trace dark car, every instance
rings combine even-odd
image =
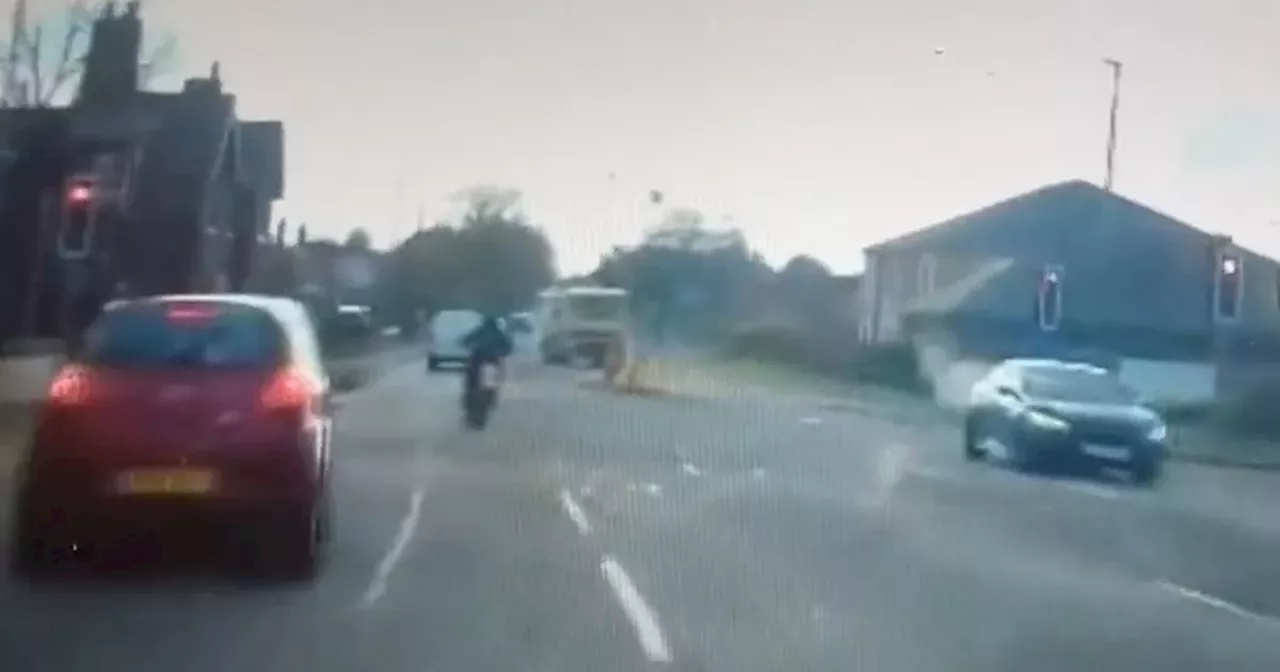
[[[1128,468],[1135,482],[1151,485],[1158,480],[1166,453],[1167,427],[1158,413],[1140,404],[1137,395],[1113,374],[1096,366],[1047,360],[1008,360],[993,369],[973,387],[964,425],[964,455],[970,460],[999,454],[1021,470],[1067,469],[1084,466],[1106,466]]]
[[[154,297],[113,303],[88,330],[83,348],[53,379],[20,470],[11,547],[11,567],[20,574],[41,573],[74,554],[95,558],[142,538],[152,544],[157,535],[198,531],[206,538],[236,540],[261,568],[283,577],[309,579],[315,576],[330,529],[331,398],[314,328],[303,305],[291,300],[243,295]]]

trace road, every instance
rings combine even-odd
[[[993,672],[1108,670],[1280,670],[1280,517],[1280,484],[1269,475],[1175,466],[1163,488],[1149,493],[1118,484],[1026,477],[962,461],[954,435],[762,397],[735,401],[627,398],[581,387],[572,372],[524,367],[516,376],[489,431],[469,434],[459,427],[454,377],[405,366],[345,399],[338,420],[338,537],[329,569],[314,586],[277,588],[184,574],[30,588],[0,579],[0,670],[220,672],[224,671],[627,670],[729,671],[830,670]]]

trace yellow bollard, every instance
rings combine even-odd
[[[612,385],[616,385],[621,374],[626,371],[630,363],[629,344],[625,333],[620,332],[611,336],[606,346],[604,373],[606,382]]]

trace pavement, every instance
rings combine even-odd
[[[254,586],[215,576],[169,574],[126,581],[84,580],[35,589],[0,577],[0,670],[215,672],[253,670],[327,672],[366,670],[679,671],[875,670],[881,672],[1263,671],[1280,669],[1280,483],[1273,474],[1172,465],[1162,487],[1147,492],[1117,482],[1033,478],[962,460],[958,437],[948,427],[915,425],[834,410],[788,395],[726,398],[632,397],[582,387],[583,372],[516,365],[490,428],[478,434],[460,428],[456,375],[429,374],[415,361],[346,396],[337,416],[337,536],[330,565],[315,585],[286,588]]]

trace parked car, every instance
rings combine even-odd
[[[471,310],[447,310],[437,313],[431,320],[428,332],[428,370],[435,371],[445,364],[465,365],[470,353],[461,343],[462,339],[472,330],[481,324],[483,317],[481,313]]]
[[[1017,359],[1004,361],[973,386],[963,429],[964,456],[973,461],[987,456],[1004,458],[1016,467],[1026,471],[1083,466],[1112,466],[1128,468],[1135,482],[1151,485],[1159,479],[1166,454],[1167,426],[1159,414],[1141,404],[1136,394],[1105,369],[1091,365],[1048,360]]]
[[[19,471],[11,545],[11,568],[22,576],[42,573],[77,553],[93,558],[128,541],[172,534],[238,542],[272,574],[306,580],[316,576],[331,532],[331,396],[314,328],[304,306],[292,300],[246,295],[178,295],[116,302],[88,329],[82,351],[58,372],[51,384]]]

